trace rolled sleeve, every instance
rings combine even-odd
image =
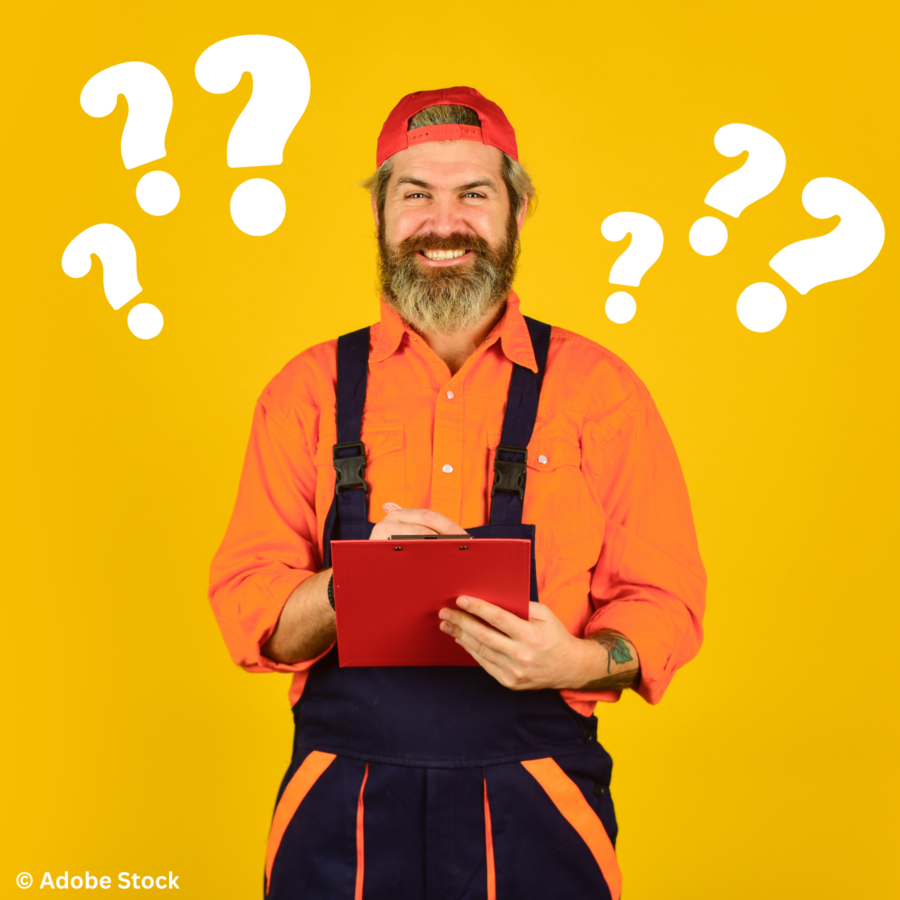
[[[315,501],[316,470],[308,437],[317,431],[318,409],[300,404],[285,413],[271,401],[267,389],[256,405],[235,506],[223,541],[211,563],[209,599],[233,662],[249,671],[299,672],[309,668],[315,659],[288,665],[267,659],[260,650],[274,631],[285,603],[297,586],[321,568],[321,556],[316,542],[317,528]]]
[[[642,677],[636,691],[650,703],[658,703],[677,669],[697,654],[702,638],[702,620],[705,604],[706,576],[699,553],[687,489],[673,444],[652,400],[642,385],[635,402],[613,421],[598,422],[586,429],[585,439],[593,466],[594,481],[606,519],[603,547],[591,580],[591,600],[594,610],[584,629],[585,637],[605,628],[620,632],[634,644],[639,656]]]

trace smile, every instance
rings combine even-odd
[[[440,261],[460,258],[470,252],[469,250],[423,250],[419,252],[430,260],[436,261]]]

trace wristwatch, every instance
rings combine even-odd
[[[333,585],[333,574],[329,579],[327,587],[327,593],[330,604],[332,609],[335,610],[335,603]]]

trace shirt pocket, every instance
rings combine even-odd
[[[404,429],[402,424],[365,429],[363,435],[367,458],[366,479],[370,492],[369,497],[370,521],[378,521],[383,517],[382,504],[391,501],[406,506],[406,486],[405,441]]]
[[[366,472],[365,476],[369,491],[369,507],[380,510],[380,505],[389,500],[403,504],[406,482],[404,430],[402,424],[365,428],[362,436],[366,457]],[[337,440],[336,432],[321,432],[314,460],[318,470],[317,483],[317,511],[320,517],[326,515],[334,493],[335,477],[333,462],[333,446]],[[375,517],[376,521],[381,518],[380,512]]]
[[[596,564],[602,545],[602,521],[582,469],[582,448],[576,436],[536,428],[528,449],[524,521],[537,525],[537,552],[547,565],[566,570],[557,574],[565,577],[591,568]]]
[[[526,490],[526,507],[529,503],[528,488],[535,472],[543,474],[554,472],[565,466],[581,467],[581,451],[579,443],[569,438],[553,437],[536,431],[527,449]],[[488,494],[491,490],[494,482],[494,463],[500,440],[500,433],[495,433],[489,437],[487,465],[487,474]]]
[[[576,466],[580,471],[581,461],[581,447],[579,442],[568,437],[538,434],[533,437],[528,449],[527,469],[543,473],[548,472],[554,472],[564,466]]]

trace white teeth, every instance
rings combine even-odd
[[[467,252],[466,250],[454,250],[450,251],[436,250],[427,250],[423,251],[427,258],[434,260],[442,260],[459,258]]]

